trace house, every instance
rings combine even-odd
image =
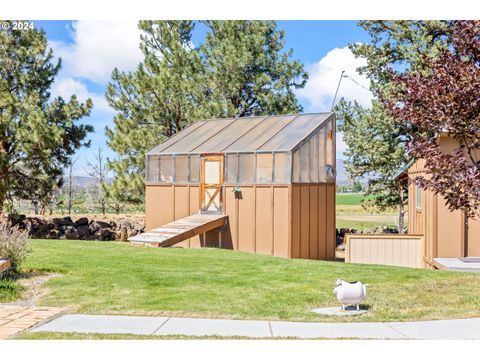
[[[358,235],[354,234],[347,236],[346,257],[346,262],[369,263],[415,267],[440,268],[448,268],[458,270],[465,270],[480,269],[480,262],[476,263],[474,257],[480,257],[480,218],[466,220],[462,211],[449,211],[444,198],[440,195],[435,195],[432,191],[424,190],[412,183],[408,184],[408,235]],[[397,176],[398,181],[407,181],[419,176],[428,177],[424,159],[412,160]],[[442,152],[449,153],[458,148],[459,144],[453,137],[442,133],[439,137],[439,144]]]
[[[424,234],[424,260],[433,266],[436,258],[480,257],[480,219],[469,219],[467,223],[463,212],[459,210],[453,212],[449,210],[444,198],[429,191],[425,191],[414,184],[409,184],[408,191],[408,232],[412,234]],[[425,160],[419,159],[411,164],[399,177],[414,179],[418,176],[428,176],[425,166]],[[441,134],[438,139],[442,152],[449,153],[459,147],[456,140],[447,134]]]
[[[146,159],[146,233],[128,239],[134,244],[156,246],[205,247],[219,247],[290,258],[329,259],[335,256],[335,113],[308,114],[227,118],[197,121],[148,152]]]

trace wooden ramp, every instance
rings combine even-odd
[[[168,247],[195,236],[215,229],[221,227],[226,224],[227,215],[218,214],[196,214],[191,216],[180,219],[143,233],[139,234],[128,239],[133,245],[144,245],[156,247]]]

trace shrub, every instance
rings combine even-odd
[[[9,279],[0,279],[0,303],[5,302],[10,302],[15,300],[20,297],[21,292],[22,288],[20,285],[13,280]]]
[[[20,265],[31,251],[29,244],[30,239],[27,231],[21,230],[17,227],[13,227],[7,224],[0,224],[0,258],[9,259],[11,264],[12,269],[15,273],[17,271]]]

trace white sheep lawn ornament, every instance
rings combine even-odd
[[[353,282],[348,282],[337,278],[336,282],[336,286],[333,290],[333,292],[336,296],[342,307],[342,310],[345,310],[345,305],[354,305],[358,312],[359,306],[362,301],[366,296],[366,288],[369,284],[363,284],[359,281]]]

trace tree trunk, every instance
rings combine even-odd
[[[6,196],[6,192],[2,191],[0,191],[0,220],[3,220],[4,218],[4,213],[3,211],[5,198]]]
[[[399,219],[398,226],[399,234],[403,234],[404,232],[404,216],[405,212],[404,207],[404,190],[400,180],[398,183],[399,185],[399,216],[398,221]]]

